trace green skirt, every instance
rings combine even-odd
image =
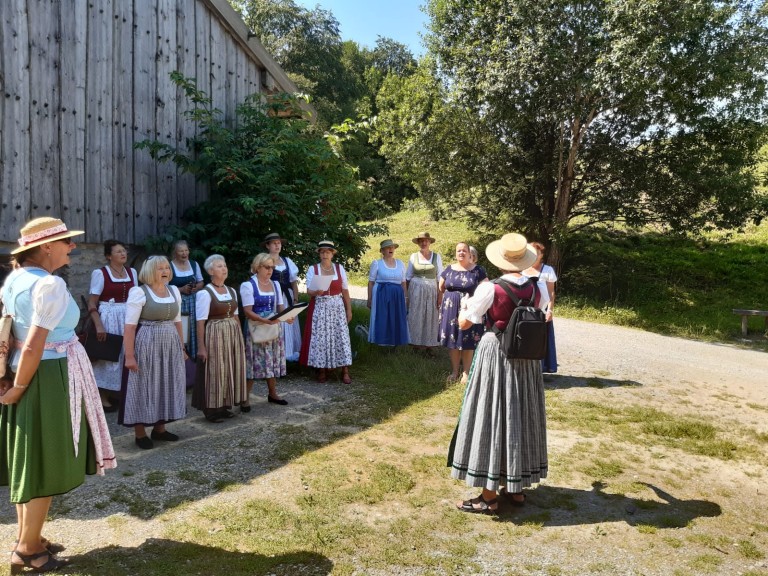
[[[0,414],[0,485],[9,486],[11,503],[25,503],[32,499],[66,493],[83,483],[86,474],[96,474],[95,452],[87,424],[84,405],[81,414],[78,456],[75,455],[69,404],[69,385],[66,359],[42,360],[29,386],[19,402],[14,405],[3,405]]]

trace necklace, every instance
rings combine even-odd
[[[224,286],[224,284],[218,285],[211,281],[211,283],[214,287],[219,288],[223,288]]]
[[[328,267],[327,268],[322,265],[322,262],[320,265],[321,271],[328,273],[333,273],[333,265],[331,265]]]
[[[125,266],[122,267],[122,270],[119,271],[114,268],[110,263],[108,266],[113,273],[113,277],[121,279],[125,276],[127,272]]]

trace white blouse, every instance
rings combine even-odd
[[[208,290],[207,291],[205,288],[196,293],[195,308],[197,321],[203,320],[207,320],[210,312],[211,296]],[[216,297],[219,302],[230,302],[232,299],[229,288],[225,294],[218,293],[215,288],[209,283]],[[235,305],[233,308],[233,314],[237,315],[237,300],[235,296]]]
[[[195,261],[189,260],[190,268],[191,269],[183,270],[177,267],[171,259],[170,263],[173,268],[174,275],[178,277],[194,276],[196,282],[201,282],[203,279],[199,265]]]
[[[139,287],[130,288],[126,305],[126,324],[134,325],[138,324],[143,306],[146,304],[146,298],[144,290]],[[163,304],[177,302],[179,303],[179,311],[173,321],[176,322],[181,322],[181,313],[180,311],[181,297],[178,287],[171,285],[166,286],[172,294],[167,297],[159,297],[153,292],[151,288],[147,287],[149,293],[155,302]]]
[[[56,328],[63,318],[67,311],[70,296],[64,280],[57,276],[49,275],[39,279],[32,289],[31,300],[34,308],[31,324],[51,331]]]
[[[254,297],[253,286],[249,280],[241,284],[240,291],[240,295],[243,306],[254,306]],[[270,281],[274,290],[267,291],[263,291],[259,288],[258,277],[254,274],[252,278],[260,295],[276,295],[276,308],[284,304],[283,299],[282,290],[278,289],[274,291],[275,281]]]
[[[94,295],[101,295],[104,289],[104,277],[101,268],[92,271],[89,294]],[[135,282],[131,279],[137,279],[137,273],[135,269],[131,268],[131,277],[123,278],[115,278],[110,267],[108,265],[106,268],[112,282],[118,283],[131,282]]]
[[[293,261],[286,257],[281,257],[285,264],[276,265],[275,269],[280,272],[286,269],[286,264],[288,269],[289,275],[289,281],[294,282],[298,280],[298,268]]]
[[[463,301],[466,305],[466,309],[462,309],[459,315],[459,321],[466,318],[475,324],[481,324],[483,321],[483,316],[493,303],[494,297],[494,284],[491,282],[482,282],[476,288],[473,296]],[[545,281],[538,280],[537,285],[540,295],[539,308],[545,311],[549,301],[549,296]],[[500,278],[520,286],[528,280],[525,276],[517,277],[511,274],[505,274]]]
[[[342,289],[348,289],[348,282],[345,270],[343,266],[339,265],[339,269],[341,274]],[[313,265],[308,268],[306,275],[306,285],[309,286],[313,277],[315,276],[314,270],[315,266]],[[337,280],[338,276],[336,272],[336,264],[333,264],[334,271],[332,276],[333,280]],[[320,264],[317,265],[320,267]]]

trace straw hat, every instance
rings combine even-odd
[[[328,240],[323,240],[317,243],[317,252],[318,252],[322,249],[328,249],[332,250],[335,255],[337,252],[337,248],[336,250],[335,245],[332,241]]]
[[[429,240],[430,244],[435,243],[436,239],[430,236],[429,232],[421,232],[418,236],[412,239],[412,243],[418,244],[420,240],[425,239]]]
[[[526,239],[523,235],[515,233],[510,233],[505,235],[501,239],[491,242],[486,248],[486,255],[489,261],[501,270],[507,271],[518,272],[525,270],[535,263],[538,254],[536,249],[528,243]]]
[[[282,243],[286,243],[286,240],[281,237],[279,233],[277,233],[273,232],[266,235],[262,241],[262,245],[266,246],[269,242],[276,240],[280,240]]]
[[[84,234],[84,231],[76,230],[68,230],[63,221],[57,218],[49,217],[40,217],[29,222],[22,227],[18,241],[20,247],[13,250],[10,254],[17,254],[46,243],[71,237]]]
[[[400,246],[391,239],[384,239],[380,244],[380,251],[381,251],[385,248],[392,247],[396,249]]]

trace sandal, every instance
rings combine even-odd
[[[526,499],[526,495],[522,491],[513,493],[507,491],[506,487],[501,487],[499,490],[499,495],[509,501],[513,506],[520,507],[524,506]]]
[[[45,550],[35,554],[25,555],[15,550],[12,553],[12,560],[14,555],[23,562],[20,565],[11,561],[10,572],[13,575],[23,573],[25,567],[30,568],[32,572],[41,573],[57,570],[69,564],[68,560],[58,559],[51,552]],[[48,560],[40,566],[36,566],[32,564],[33,561],[48,556]]]
[[[351,379],[348,368],[344,367],[342,370],[342,382],[345,384],[351,384]]]
[[[456,507],[461,511],[471,513],[487,514],[492,515],[498,513],[498,499],[494,498],[487,502],[480,494],[478,497],[464,501]],[[495,505],[495,509],[491,507]]]
[[[52,554],[56,554],[66,550],[66,548],[63,544],[57,543],[52,542],[44,537],[41,537],[41,544]],[[18,546],[19,541],[18,539],[14,541],[14,547],[12,551]]]

